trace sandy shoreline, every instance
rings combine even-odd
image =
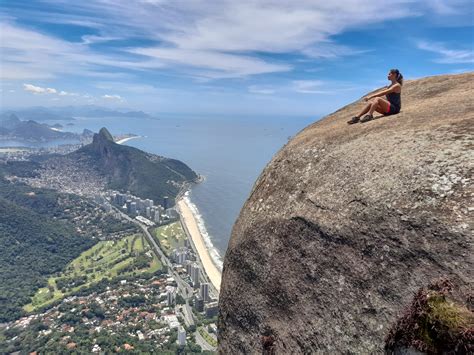
[[[140,138],[140,136],[131,136],[133,137],[129,137],[121,139],[115,142],[115,143],[120,144],[122,144],[132,139]]]
[[[197,222],[191,210],[184,200],[182,198],[177,201],[177,205],[179,209],[182,221],[185,224],[199,255],[199,257],[203,265],[204,270],[214,287],[220,292],[221,272],[214,263],[207,248],[204,240],[199,229]]]

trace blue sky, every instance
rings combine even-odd
[[[11,108],[37,105],[50,106],[95,104],[110,107],[138,109],[153,113],[240,115],[323,115],[362,96],[368,91],[387,84],[386,73],[391,68],[398,67],[407,79],[439,74],[472,71],[474,66],[473,9],[471,2],[462,0],[390,1],[343,0],[339,1],[194,0],[89,1],[2,1],[0,14],[1,28],[1,108]]]

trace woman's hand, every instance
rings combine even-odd
[[[365,98],[364,96],[364,101],[368,101],[372,99],[372,97],[370,96],[366,96]]]

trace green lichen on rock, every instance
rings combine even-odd
[[[405,313],[391,329],[386,340],[386,352],[392,354],[404,349],[416,350],[430,354],[466,354],[474,352],[474,313],[464,305],[452,299],[451,294],[453,286],[449,280],[443,279],[430,284],[427,288],[421,288],[416,294],[411,304]]]

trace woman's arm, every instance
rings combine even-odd
[[[398,83],[386,89],[371,95],[364,98],[365,101],[367,101],[373,98],[377,97],[384,96],[389,93],[394,92],[396,87],[397,88],[401,86]]]

